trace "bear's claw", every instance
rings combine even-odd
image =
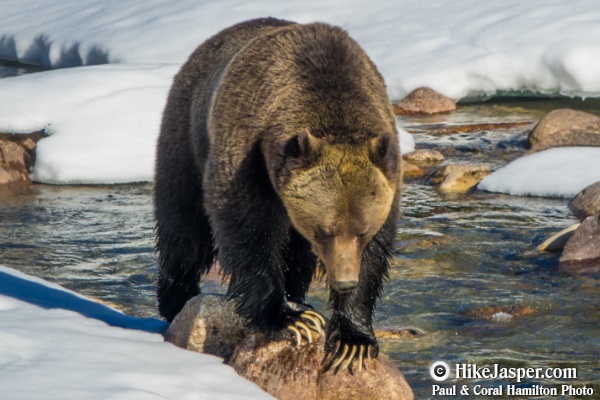
[[[322,363],[325,364],[326,370],[333,369],[337,371],[340,369],[344,370],[349,368],[356,356],[358,359],[358,370],[362,371],[363,367],[363,363],[365,352],[370,363],[371,359],[371,346],[362,344],[358,345],[354,344],[350,345],[346,344],[342,346],[339,341],[336,349],[330,356],[326,356]],[[340,355],[340,349],[342,350]]]
[[[326,325],[326,321],[324,317],[320,314],[319,313],[312,310],[308,310],[304,312],[303,312],[300,317],[305,319],[313,323],[315,330],[319,333],[324,333],[324,329]]]
[[[300,347],[302,343],[303,333],[309,343],[313,343],[313,337],[311,331],[313,331],[319,334],[324,334],[324,329],[326,322],[325,318],[320,314],[312,310],[306,310],[299,315],[299,319],[288,325],[287,329],[291,330],[295,335],[297,347]],[[303,319],[311,323],[310,326],[301,320]]]

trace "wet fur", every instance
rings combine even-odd
[[[364,148],[366,157],[381,170],[395,192],[392,208],[383,226],[368,243],[363,253],[359,287],[347,293],[331,292],[331,302],[334,312],[328,328],[328,347],[332,349],[336,340],[376,345],[371,325],[374,307],[388,269],[388,262],[395,237],[400,185],[399,156],[394,119],[381,76],[359,46],[342,29],[323,24],[299,25],[275,19],[261,19],[238,24],[219,33],[200,46],[192,55],[175,78],[164,113],[158,145],[154,195],[159,273],[157,294],[160,314],[171,321],[189,298],[199,293],[198,283],[217,258],[230,280],[228,295],[236,301],[238,312],[264,331],[278,332],[296,316],[286,305],[286,300],[304,304],[305,295],[316,268],[317,258],[311,251],[312,243],[294,228],[279,193],[293,178],[295,168],[303,169],[315,162],[314,153],[306,151],[301,132],[307,130],[325,146],[347,146]]]

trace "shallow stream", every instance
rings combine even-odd
[[[478,192],[455,196],[442,196],[425,180],[408,182],[404,187],[403,216],[398,225],[397,245],[389,281],[376,313],[376,326],[384,328],[414,327],[427,333],[423,337],[403,340],[381,339],[381,350],[390,355],[406,376],[418,399],[431,397],[433,380],[429,377],[429,365],[436,360],[506,367],[577,367],[578,379],[570,381],[529,380],[526,386],[563,384],[592,385],[598,394],[600,387],[600,279],[558,272],[558,254],[538,253],[534,248],[550,235],[576,222],[568,209],[566,200],[515,197]],[[115,304],[127,312],[140,316],[155,316],[154,282],[156,273],[150,184],[105,186],[60,186],[34,185],[23,193],[0,194],[0,263],[49,280],[92,297]],[[445,154],[448,163],[486,163],[495,168],[524,153],[527,127],[464,133],[436,133],[439,129],[463,124],[525,121],[534,122],[549,110],[566,106],[596,112],[600,110],[599,101],[538,100],[471,104],[462,105],[457,112],[441,116],[405,118],[401,123],[414,133],[418,148],[435,148]],[[310,292],[312,304],[323,311],[326,307],[326,291],[321,283]],[[453,382],[494,387],[514,380],[475,380]],[[503,322],[492,320],[485,307],[507,307]],[[217,279],[204,284],[205,292],[224,292]]]

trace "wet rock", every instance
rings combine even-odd
[[[402,374],[387,355],[382,354],[376,359],[364,360],[364,370],[358,371],[356,359],[351,366],[351,371],[341,370],[336,373],[332,370],[325,371],[321,363],[325,355],[323,337],[310,344],[306,344],[297,350],[286,341],[270,341],[262,333],[254,333],[247,336],[231,357],[229,364],[242,376],[250,380],[272,395],[281,400],[292,399],[314,400],[353,399],[414,399],[412,391]]]
[[[12,188],[29,185],[31,183],[29,174],[35,162],[35,152],[37,140],[44,136],[42,132],[36,132],[29,134],[0,134],[0,188],[6,187],[10,186]]]
[[[513,121],[515,122],[483,123],[458,125],[438,124],[419,125],[415,127],[406,127],[405,129],[410,133],[427,133],[431,134],[444,135],[460,133],[474,133],[488,131],[505,131],[513,133],[512,131],[521,132],[527,132],[534,126],[535,122],[525,121]]]
[[[364,361],[363,371],[358,371],[358,360],[350,366],[352,374],[347,370],[341,371],[325,370],[321,364],[324,357],[324,338],[314,332],[315,342],[296,348],[296,344],[286,340],[275,341],[268,339],[263,333],[251,332],[245,328],[245,321],[238,316],[232,303],[225,302],[225,296],[201,294],[189,300],[183,309],[174,320],[165,335],[165,340],[187,349],[223,357],[240,375],[252,381],[272,395],[280,399],[346,399],[351,398],[364,399],[413,399],[412,391],[402,374],[388,357],[380,352],[378,359]],[[386,338],[407,339],[422,336],[422,332],[413,328],[392,330],[379,330],[378,334]]]
[[[419,166],[403,160],[402,163],[402,171],[403,177],[409,179],[422,177],[426,175],[426,170],[423,168]]]
[[[536,310],[529,306],[511,305],[513,306],[491,306],[468,310],[465,314],[470,317],[481,318],[497,322],[505,322],[510,320],[514,317],[523,317],[535,314]]]
[[[442,193],[466,193],[474,187],[485,177],[491,173],[489,166],[483,165],[448,165],[438,173],[437,181],[441,181],[438,188]]]
[[[529,144],[532,151],[539,151],[553,147],[570,146],[600,146],[600,117],[585,112],[568,109],[559,109],[550,112],[542,118],[528,137]]]
[[[409,340],[423,337],[427,334],[419,328],[412,328],[390,329],[375,329],[374,332],[376,337],[381,340],[385,340],[389,339],[396,340]]]
[[[402,158],[409,163],[414,164],[420,166],[427,166],[440,164],[444,161],[444,157],[442,153],[438,151],[434,150],[424,149],[419,149],[404,155]]]
[[[600,181],[585,188],[570,201],[568,207],[581,222],[590,216],[600,214]]]
[[[563,250],[567,242],[572,236],[574,232],[581,224],[575,224],[564,229],[552,236],[537,247],[537,250],[540,251],[555,252]]]
[[[225,296],[201,294],[189,300],[173,321],[165,334],[165,340],[174,344],[179,347],[198,352],[219,356],[227,360],[244,337],[245,331],[245,320],[239,317],[232,302],[225,302]]]
[[[437,113],[449,112],[456,109],[456,102],[453,100],[429,88],[417,88],[394,106],[393,110],[395,114],[400,115],[434,114]]]
[[[427,235],[423,236],[418,236],[406,239],[400,242],[399,246],[402,250],[402,252],[410,253],[429,248],[436,247],[449,243],[452,239],[448,236],[444,235]]]
[[[600,215],[594,215],[586,218],[565,245],[564,249],[559,261],[562,266],[570,263],[580,263],[600,264]]]

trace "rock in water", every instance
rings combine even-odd
[[[560,259],[560,265],[572,263],[584,263],[597,266],[600,265],[600,215],[594,215],[585,219],[566,244]]]
[[[436,150],[423,149],[419,149],[404,155],[402,158],[407,162],[421,166],[424,165],[426,166],[439,164],[443,162],[445,158],[444,158],[443,154]]]
[[[552,111],[542,118],[530,134],[528,139],[530,147],[534,151],[539,151],[553,147],[572,146],[600,146],[600,117],[585,112],[568,109],[559,109]]]
[[[194,351],[218,356],[228,360],[235,348],[244,337],[244,327],[247,322],[236,314],[234,303],[226,302],[224,296],[200,294],[189,300],[181,311],[172,322],[165,335],[165,340],[174,344],[179,347]]]
[[[600,214],[600,181],[585,188],[572,199],[569,203],[569,208],[581,222],[590,216]]]
[[[444,193],[453,193],[458,194],[467,192],[476,186],[484,178],[491,173],[489,167],[485,165],[448,165],[440,172],[442,179],[438,189]]]
[[[351,371],[341,370],[336,373],[332,370],[325,371],[321,363],[325,355],[323,337],[310,344],[306,344],[297,349],[287,341],[274,341],[267,339],[263,333],[254,333],[247,336],[236,349],[229,362],[237,372],[280,400],[301,400],[368,399],[389,400],[414,399],[412,391],[402,374],[387,355],[381,354],[377,359],[365,360],[363,371],[358,371],[357,361],[352,362]]]
[[[395,105],[393,109],[394,113],[398,115],[407,115],[430,114],[449,112],[456,109],[456,102],[453,100],[429,88],[422,88],[424,87],[416,89]]]
[[[425,169],[417,165],[411,163],[404,160],[402,160],[402,169],[403,177],[408,179],[413,178],[417,178],[422,177],[426,175],[426,173]]]
[[[563,250],[566,244],[573,234],[576,229],[581,225],[578,223],[566,228],[555,234],[538,246],[536,250],[540,251],[555,252]]]
[[[263,333],[249,333],[245,328],[246,322],[236,314],[233,303],[225,301],[225,296],[201,294],[189,300],[173,321],[165,336],[165,340],[183,348],[223,357],[242,376],[252,381],[272,395],[280,399],[324,399],[413,399],[412,391],[401,372],[385,354],[380,353],[377,359],[369,360],[365,359],[363,371],[358,371],[358,360],[353,361],[350,371],[325,371],[321,365],[324,355],[324,338],[315,333],[315,342],[298,347],[289,340],[271,341]],[[413,336],[419,336],[419,332],[415,331]]]
[[[0,133],[0,188],[5,187],[15,188],[27,186],[31,183],[29,173],[33,169],[36,156],[36,142],[47,135],[41,131],[25,134],[14,134]]]

